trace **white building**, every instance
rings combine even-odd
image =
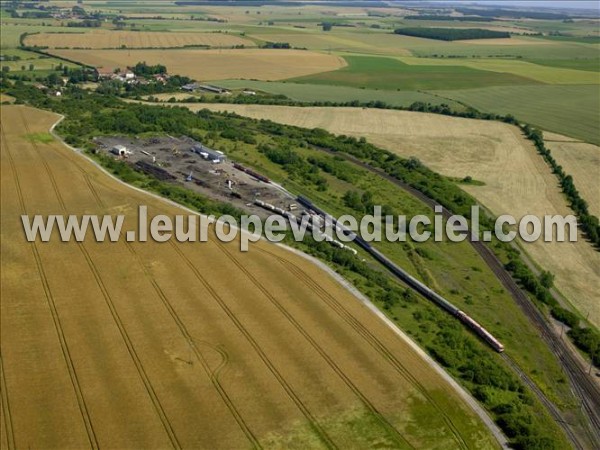
[[[111,153],[112,153],[118,156],[125,156],[130,153],[125,146],[121,145],[116,145],[111,149]]]

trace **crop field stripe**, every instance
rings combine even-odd
[[[404,366],[382,342],[367,328],[350,313],[347,309],[300,268],[292,262],[267,250],[257,247],[256,250],[270,255],[279,261],[282,266],[308,287],[327,304],[330,308],[336,312],[338,316],[352,327],[358,334],[362,336],[367,343],[386,360],[391,364],[394,369],[410,383],[437,409],[455,438],[457,445],[462,448],[467,449],[467,445],[453,421],[434,400],[423,386]]]
[[[212,345],[206,342],[202,342],[209,346],[222,356],[222,363],[212,371],[203,353],[199,350],[187,328],[175,310],[162,289],[143,263],[139,255],[130,243],[124,240],[125,245],[135,259],[141,269],[165,307],[175,322],[178,328],[192,350],[205,371],[211,382],[243,432],[254,447],[255,448],[262,448],[258,440],[245,421],[226,391],[220,383],[218,375],[222,368],[227,364],[229,359],[228,354],[217,346]],[[92,195],[100,207],[104,208],[104,204],[93,185],[87,172],[80,166],[79,162],[74,160],[73,162],[75,166],[83,175],[87,185]]]
[[[294,391],[250,333],[244,326],[222,298],[214,289],[202,274],[198,270],[190,259],[186,256],[184,252],[180,249],[171,241],[168,241],[170,245],[191,270],[194,275],[200,282],[244,336],[264,363],[280,384],[308,421],[311,427],[328,448],[337,449],[336,445],[299,397]]]
[[[404,437],[383,414],[380,413],[375,406],[370,401],[357,387],[340,368],[315,340],[281,304],[277,300],[248,270],[245,266],[238,261],[221,243],[215,241],[217,245],[222,251],[236,266],[269,300],[303,336],[328,364],[340,378],[363,403],[367,408],[396,442],[401,445],[407,445],[411,448],[416,448],[410,443]]]
[[[0,392],[2,412],[5,431],[6,445],[9,450],[17,448],[16,446],[11,413],[6,381],[2,356],[0,349]]]
[[[82,253],[91,271],[107,305],[115,323],[119,330],[123,340],[154,407],[174,448],[178,449],[182,448],[180,444],[170,422],[146,372],[120,317],[112,299],[103,281],[99,271],[86,248],[82,243],[77,242],[78,247]],[[44,166],[58,201],[65,214],[68,212],[52,171],[42,152],[38,148],[36,143],[32,140],[32,146],[38,155]],[[19,110],[28,135],[31,134],[27,122],[23,116],[23,112]],[[43,267],[41,267],[41,258],[38,261],[38,266],[43,272]],[[45,285],[47,281],[44,273]]]
[[[125,242],[128,249],[131,252],[139,266],[161,300],[163,304],[175,322],[178,328],[192,350],[208,376],[211,382],[243,432],[254,448],[262,448],[258,440],[249,427],[222,385],[220,383],[218,376],[221,369],[227,365],[229,359],[228,354],[217,346],[212,345],[206,342],[202,342],[209,346],[221,355],[222,361],[216,369],[212,370],[203,354],[198,348],[191,335],[161,288],[141,260],[131,243]]]
[[[68,345],[56,306],[36,243],[32,242],[31,248],[36,264],[36,266],[45,295],[46,300],[49,307],[62,352],[73,388],[75,393],[76,399],[86,431],[91,448],[98,449],[99,445],[96,437],[91,419],[70,353]],[[27,214],[27,211],[21,186],[19,181],[15,163],[8,145],[8,141],[5,136],[4,125],[0,124],[2,136],[15,183],[19,203],[23,214]],[[23,119],[28,135],[29,131],[27,126],[27,122]]]

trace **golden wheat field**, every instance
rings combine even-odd
[[[225,110],[255,118],[267,119],[287,124],[309,128],[318,127],[334,133],[366,137],[370,142],[405,157],[415,156],[435,171],[453,177],[470,176],[485,183],[485,186],[463,185],[464,189],[473,195],[496,215],[510,214],[518,219],[527,214],[533,214],[539,217],[548,214],[572,214],[554,176],[547,165],[516,127],[497,122],[473,120],[413,112],[355,108],[323,108],[246,105],[196,105],[188,106],[197,109]],[[585,315],[596,325],[600,327],[600,305],[596,288],[600,285],[600,256],[581,235],[577,243],[548,243],[539,241],[531,244],[523,243],[524,249],[539,265],[555,274],[557,288]],[[587,168],[581,167],[587,175],[581,178],[584,187],[588,178],[590,188],[597,187],[598,159],[591,159]]]
[[[26,243],[21,225],[20,214],[125,214],[125,230],[137,222],[137,205],[148,205],[149,214],[182,214],[182,210],[161,200],[118,183],[81,156],[55,141],[33,139],[57,121],[57,115],[22,106],[2,107],[1,190],[1,397],[1,448],[251,448],[393,447],[492,448],[498,446],[460,395],[403,340],[321,268],[271,243],[257,243],[246,253],[239,252],[237,242],[225,244],[211,238],[206,243],[135,243],[59,242],[55,232],[50,243]]]
[[[94,30],[86,33],[41,33],[28,36],[25,41],[26,45],[54,48],[106,49],[127,47],[128,48],[165,48],[195,46],[224,47],[230,47],[242,45],[247,46],[254,46],[253,42],[234,34],[220,33],[174,32],[151,32]]]
[[[134,65],[138,62],[145,61],[149,64],[164,64],[171,73],[186,76],[199,80],[213,80],[235,78],[242,78],[264,80],[278,80],[338,69],[346,64],[344,59],[337,56],[299,50],[269,49],[243,49],[213,50],[183,49],[166,52],[159,50],[99,50],[92,52],[84,50],[66,50],[58,49],[51,53],[92,66],[115,69]]]
[[[590,213],[600,217],[600,147],[595,145],[575,140],[571,138],[553,133],[544,132],[546,145],[551,151],[554,157],[567,173],[572,175],[576,186],[582,196],[588,203]]]

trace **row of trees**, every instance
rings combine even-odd
[[[262,47],[260,48],[273,49],[290,49],[291,47],[290,43],[284,42],[271,42],[269,41],[260,46]]]
[[[459,28],[449,28],[417,27],[415,28],[399,28],[394,31],[395,34],[433,39],[446,41],[480,39],[510,38],[510,33],[476,28],[463,29]]]
[[[465,7],[463,8],[455,8],[456,11],[466,15],[478,15],[484,17],[499,17],[522,18],[526,18],[542,20],[560,20],[567,19],[570,17],[565,14],[550,12],[546,12],[511,9],[503,9],[499,8],[495,9],[478,9]]]
[[[404,17],[405,19],[412,20],[437,21],[452,21],[491,22],[495,20],[493,17],[469,16],[458,16],[436,15],[413,15]]]
[[[573,177],[565,173],[564,169],[556,161],[552,155],[551,151],[545,145],[543,138],[542,132],[527,125],[522,125],[521,128],[525,134],[534,144],[537,150],[552,169],[554,174],[558,177],[563,192],[569,201],[572,209],[577,216],[583,230],[594,246],[600,248],[600,223],[598,217],[589,213],[588,204],[581,196],[574,183]]]

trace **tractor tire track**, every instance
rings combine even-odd
[[[319,354],[346,385],[380,423],[382,426],[397,443],[404,446],[415,447],[410,443],[404,437],[356,386],[316,341],[301,325],[253,275],[227,250],[223,244],[215,241],[217,245],[221,250],[236,266],[269,300],[310,344]]]
[[[92,449],[98,449],[99,445],[95,433],[90,415],[70,352],[52,292],[41,259],[36,242],[31,242],[31,248],[35,261],[37,270],[51,315],[60,346],[67,368],[78,406],[86,432],[88,440]],[[2,136],[13,176],[17,193],[19,203],[22,214],[27,214],[27,210],[15,163],[6,138],[3,124],[0,124]],[[28,126],[26,128],[29,134]]]
[[[262,446],[237,408],[229,395],[218,379],[219,372],[229,363],[229,357],[225,351],[213,345],[203,342],[220,354],[222,361],[216,369],[212,370],[207,360],[196,344],[192,336],[170,302],[162,289],[148,270],[137,253],[129,242],[125,241],[126,246],[133,256],[147,279],[152,285],[156,293],[165,307],[200,364],[208,376],[213,386],[217,392],[244,434],[254,448],[262,448]]]
[[[16,448],[16,444],[9,399],[2,356],[0,352],[0,392],[1,408],[5,427],[7,448],[10,450],[14,450]]]
[[[197,280],[201,283],[211,296],[243,335],[263,362],[307,420],[312,429],[327,447],[333,449],[337,449],[336,445],[299,397],[298,395],[288,383],[251,334],[244,326],[222,298],[198,270],[193,263],[172,241],[168,241],[171,246],[192,272]]]
[[[275,254],[267,250],[257,247],[255,249],[263,253],[268,254],[278,260],[281,265],[316,294],[320,298],[345,322],[353,329],[403,377],[419,391],[439,413],[443,418],[451,433],[452,433],[457,444],[460,448],[467,449],[468,446],[453,421],[435,401],[431,396],[426,389],[378,338],[367,328],[361,323],[336,299],[328,292],[320,286],[301,269],[292,262],[285,258]]]
[[[103,281],[99,271],[88,251],[81,242],[77,242],[78,247],[82,253],[101,293],[124,342],[128,352],[137,370],[139,376],[143,383],[147,393],[170,441],[172,445],[176,450],[182,448],[179,442],[168,417],[145,370],[109,293]],[[65,203],[53,173],[41,150],[34,141],[33,146],[44,166],[56,197],[64,213],[67,214],[68,210]],[[27,122],[22,116],[22,111],[20,111],[27,133],[31,134]]]

